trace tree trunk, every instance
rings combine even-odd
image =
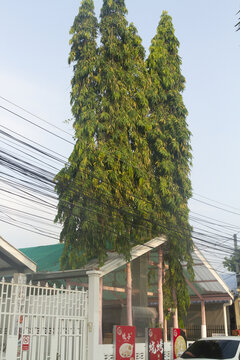
[[[178,328],[178,313],[177,304],[176,289],[173,289],[173,298],[175,306],[175,312],[173,316],[173,326],[174,328]]]
[[[162,249],[159,249],[159,254],[158,273],[158,306],[159,322],[159,326],[162,327],[163,327],[164,323],[164,319],[163,304],[163,253]]]
[[[127,324],[128,326],[132,326],[133,325],[132,314],[132,279],[131,268],[131,264],[130,262],[126,264],[127,276],[127,282],[126,286],[127,298]]]

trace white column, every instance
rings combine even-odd
[[[207,326],[205,325],[201,325],[201,338],[206,338],[207,336]]]
[[[89,285],[88,296],[88,355],[87,360],[94,360],[98,359],[99,352],[98,347],[99,349],[99,286],[100,278],[102,274],[100,271],[87,271]]]
[[[27,279],[26,274],[22,273],[14,273],[13,277],[14,281],[14,283],[22,284],[25,285],[27,283]]]
[[[228,336],[227,316],[226,307],[227,307],[232,305],[232,300],[228,301],[230,302],[224,304],[223,306],[223,310],[224,322],[225,335]]]
[[[100,278],[99,287],[99,344],[102,344],[103,340],[102,322],[103,308],[103,277]]]

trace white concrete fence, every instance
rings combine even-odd
[[[87,272],[88,278],[88,291],[75,289],[75,290],[60,288],[55,286],[51,287],[47,284],[43,284],[33,285],[31,282],[27,284],[25,275],[19,274],[10,282],[4,280],[0,281],[0,360],[114,360],[114,345],[99,345],[99,338],[99,286],[99,280],[102,272],[94,271]],[[146,360],[145,348],[145,344],[136,344],[136,360]],[[165,343],[165,360],[170,360],[171,356],[170,347],[170,343]]]

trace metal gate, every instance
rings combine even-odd
[[[82,291],[68,289],[45,286],[35,286],[31,284],[8,283],[3,280],[0,283],[0,360],[86,360],[87,338],[87,291],[81,290]]]

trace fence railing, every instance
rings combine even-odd
[[[187,334],[187,338],[189,341],[193,341],[198,339],[201,338],[201,325],[194,325],[190,326],[187,326],[186,329]],[[223,335],[225,334],[225,330],[224,325],[207,325],[207,336],[210,337],[217,335]],[[230,329],[229,327],[228,332],[230,335]]]
[[[33,360],[39,359],[50,360],[58,358],[60,360],[73,360],[76,358],[85,360],[86,354],[87,310],[88,309],[87,292],[83,290],[81,291],[54,287],[49,287],[47,283],[44,287],[39,283],[38,285],[7,282],[3,279],[0,283],[0,359]]]

